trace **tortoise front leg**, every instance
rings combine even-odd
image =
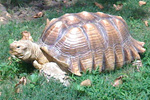
[[[42,65],[40,64],[35,60],[33,61],[33,65],[36,69],[40,69],[38,70],[42,69]]]
[[[62,71],[56,63],[52,62],[46,63],[42,65],[40,64],[35,60],[33,63],[33,66],[41,71],[39,72],[45,75],[44,76],[48,79],[48,82],[50,78],[53,78],[60,81],[62,83],[64,84],[62,85],[68,86],[69,85],[69,81],[67,79],[66,72]]]
[[[41,70],[40,71],[43,75],[44,73],[44,76],[48,79],[53,78],[60,81],[62,83],[64,84],[62,85],[68,86],[69,85],[69,81],[67,80],[66,79],[67,75],[66,77],[66,72],[62,71],[58,65],[54,62],[51,62],[44,64]]]

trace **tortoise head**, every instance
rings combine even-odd
[[[10,44],[10,49],[9,53],[14,57],[16,57],[22,60],[26,60],[25,61],[29,59],[32,53],[31,50],[32,52],[31,48],[32,46],[32,42],[28,40],[20,40],[18,41],[14,41],[14,42]]]

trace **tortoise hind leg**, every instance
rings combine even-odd
[[[143,42],[138,41],[132,38],[131,39],[131,43],[132,41],[133,45],[139,54],[140,53],[143,53],[147,50],[143,47],[145,43]],[[135,60],[132,64],[134,66],[136,66],[138,71],[140,71],[139,68],[143,66],[142,63],[141,59],[139,59]]]
[[[136,66],[138,72],[139,71],[140,73],[140,67],[144,66],[143,65],[141,60],[135,60],[135,61],[131,63],[133,64],[131,65]]]

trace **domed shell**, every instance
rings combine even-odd
[[[132,38],[130,34],[129,33],[127,25],[125,21],[120,16],[116,16],[105,14],[101,12],[93,13],[92,13],[84,11],[83,12],[77,13],[66,14],[58,18],[53,19],[47,24],[41,37],[40,40],[43,43],[47,46],[49,50],[49,54],[57,60],[61,61],[69,66],[68,70],[77,75],[81,75],[81,72],[85,72],[87,70],[91,70],[89,71],[96,69],[98,66],[100,72],[104,70],[114,70],[115,68],[119,68],[123,66],[126,62],[130,62],[135,59],[140,59],[140,57],[138,53],[142,53],[146,50],[142,47],[144,44],[144,42],[140,42]]]

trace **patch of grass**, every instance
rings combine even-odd
[[[43,100],[47,99],[58,100],[64,99],[73,100],[98,100],[96,99],[103,100],[109,100],[113,99],[122,100],[135,100],[133,99],[139,100],[143,99],[150,100],[150,51],[149,49],[150,45],[149,40],[150,42],[150,27],[146,27],[144,24],[144,20],[148,20],[150,23],[150,16],[149,18],[150,10],[150,4],[147,0],[147,5],[140,7],[138,5],[138,0],[125,0],[121,1],[115,0],[94,0],[103,4],[105,8],[101,10],[94,5],[94,1],[88,0],[83,0],[80,4],[80,2],[70,8],[62,7],[60,11],[57,13],[58,8],[52,8],[45,12],[46,17],[50,19],[58,17],[66,13],[72,13],[84,11],[88,11],[93,12],[100,11],[111,14],[115,15],[119,15],[123,17],[126,21],[129,27],[132,36],[136,39],[145,42],[145,47],[147,51],[143,54],[141,54],[141,58],[143,62],[143,67],[139,69],[142,70],[138,73],[134,67],[130,65],[126,65],[122,68],[108,73],[104,73],[98,74],[98,72],[94,71],[91,73],[84,73],[81,77],[70,75],[70,77],[73,81],[71,82],[71,86],[65,87],[57,81],[51,80],[47,83],[44,77],[38,76],[38,72],[33,69],[32,65],[21,62],[15,59],[9,61],[8,58],[10,56],[8,52],[9,50],[9,43],[12,39],[17,40],[21,38],[21,32],[25,30],[30,31],[35,41],[37,41],[43,30],[45,25],[45,18],[42,18],[26,22],[20,23],[15,22],[11,22],[8,24],[0,27],[0,44],[1,42],[0,49],[1,50],[0,57],[0,90],[1,94],[0,99],[25,99],[38,100],[43,99]],[[15,93],[14,86],[23,75],[27,78],[27,85],[23,86],[21,93]],[[123,84],[118,87],[114,87],[110,84],[120,75],[124,75]],[[78,84],[86,79],[91,79],[92,83],[92,87],[82,87]],[[122,2],[124,6],[121,11],[117,11],[113,8],[112,4],[117,4],[118,2]]]

